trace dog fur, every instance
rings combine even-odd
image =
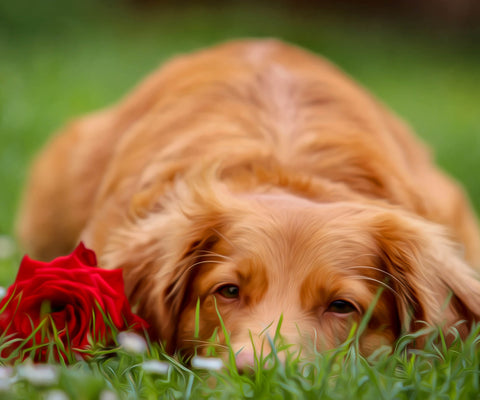
[[[391,112],[327,61],[295,47],[273,40],[235,41],[172,60],[152,75],[117,105],[73,122],[47,145],[34,164],[18,220],[19,238],[31,256],[46,260],[67,253],[81,240],[96,251],[103,268],[123,268],[127,294],[142,316],[152,324],[151,336],[165,342],[169,351],[180,350],[190,353],[216,333],[220,342],[224,341],[218,314],[222,317],[234,350],[241,350],[238,364],[252,364],[253,345],[260,347],[282,319],[281,334],[288,342],[304,346],[313,341],[319,349],[335,347],[346,338],[352,323],[359,321],[383,288],[367,328],[362,336],[361,348],[367,355],[381,344],[392,344],[400,334],[418,329],[418,320],[447,328],[466,320],[458,329],[464,335],[480,315],[480,283],[474,278],[480,263],[480,238],[474,214],[461,188],[434,166],[424,145]],[[195,335],[195,312],[198,300],[200,315],[199,335]],[[240,290],[232,298],[228,291],[232,287]]]

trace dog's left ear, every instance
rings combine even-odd
[[[374,234],[380,253],[382,268],[395,278],[389,283],[395,289],[399,320],[403,332],[409,332],[421,327],[414,321],[424,321],[432,325],[441,326],[446,330],[461,321],[466,321],[462,324],[458,324],[457,329],[463,337],[469,332],[472,323],[480,320],[480,283],[477,279],[476,273],[465,261],[459,247],[449,240],[444,229],[437,225],[406,214],[386,213],[375,221]]]

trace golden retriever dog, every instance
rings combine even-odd
[[[168,350],[189,353],[215,336],[220,346],[226,342],[221,318],[240,367],[252,365],[255,351],[268,344],[282,318],[280,332],[285,341],[305,350],[311,345],[321,349],[333,348],[346,339],[352,327],[373,307],[373,312],[359,344],[364,355],[384,344],[391,344],[403,333],[415,331],[425,322],[447,330],[454,325],[463,336],[480,317],[480,284],[475,277],[480,261],[480,239],[475,216],[461,188],[434,166],[426,148],[391,112],[326,60],[276,40],[248,40],[232,42],[175,59],[153,74],[117,105],[73,122],[50,142],[34,163],[18,221],[18,236],[32,257],[47,259],[69,252],[81,239],[97,253],[102,268],[123,268],[127,294],[141,316],[151,323],[151,336],[165,343]]]

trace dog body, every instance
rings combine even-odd
[[[327,61],[296,48],[271,40],[234,42],[173,60],[146,80],[120,104],[74,122],[48,145],[33,167],[19,219],[19,236],[32,256],[47,259],[69,251],[81,239],[98,253],[101,267],[124,269],[127,294],[152,326],[152,335],[167,342],[168,349],[190,349],[216,333],[223,340],[218,314],[222,317],[236,351],[262,342],[283,314],[282,334],[294,344],[316,339],[318,346],[330,348],[345,339],[352,322],[361,320],[378,292],[383,289],[361,344],[366,354],[382,343],[392,343],[400,333],[414,329],[413,319],[450,326],[460,320],[475,321],[480,314],[480,284],[473,278],[474,268],[480,266],[480,240],[475,217],[462,191],[433,165],[426,149],[397,118]],[[197,300],[200,308],[200,326],[195,327]],[[252,358],[252,350],[243,352],[247,364]],[[448,306],[449,291],[454,293]]]

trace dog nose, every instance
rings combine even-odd
[[[236,366],[239,372],[246,372],[249,370],[253,370],[253,369],[255,365],[255,359],[253,351],[251,350],[244,349],[237,354],[235,358]]]
[[[252,371],[256,366],[257,362],[263,363],[262,368],[268,368],[272,367],[275,362],[285,363],[286,357],[284,352],[276,353],[273,358],[269,350],[266,354],[260,355],[257,354],[256,358],[253,349],[243,349],[238,353],[236,354],[235,361],[238,372],[244,372]]]

